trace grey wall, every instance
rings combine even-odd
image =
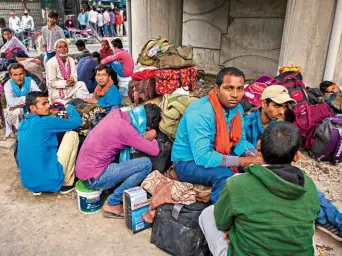
[[[219,65],[239,67],[246,74],[247,79],[253,79],[263,74],[276,74],[278,65],[284,22],[287,0],[184,0],[183,31],[183,45],[192,45],[194,48],[196,62],[199,67],[204,69],[209,72],[216,73],[219,69]]]

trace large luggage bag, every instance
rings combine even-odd
[[[199,225],[199,217],[202,211],[210,205],[200,202],[196,202],[189,205],[181,205],[165,204],[158,207],[156,213],[152,228],[151,242],[164,251],[172,255],[179,256],[203,256],[210,255],[210,253],[207,242]]]
[[[153,99],[157,96],[155,92],[155,87],[156,87],[154,78],[150,78],[150,79],[138,81],[134,81],[134,80],[130,81],[128,85],[128,96],[129,96],[132,103],[136,103],[137,104],[145,102]]]
[[[187,87],[189,91],[192,91],[195,87],[196,77],[197,73],[197,69],[194,67],[187,67],[189,68],[175,69],[168,69],[158,70],[155,72],[156,84],[156,93],[161,95],[170,94],[174,92],[177,88],[186,87]]]

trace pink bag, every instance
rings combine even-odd
[[[316,128],[321,121],[326,118],[331,117],[334,115],[331,109],[327,103],[322,103],[314,105],[309,105],[306,103],[302,103],[304,104],[297,105],[295,109],[294,108],[294,112],[296,119],[294,125],[299,129],[301,136],[305,139],[309,139],[305,143],[305,148],[311,148],[312,143],[310,140]]]
[[[263,92],[268,86],[273,85],[281,85],[282,83],[273,77],[267,75],[263,75],[255,80],[255,81],[247,86],[244,90],[245,98],[248,102],[257,107],[261,107],[261,96]]]

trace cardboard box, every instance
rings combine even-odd
[[[147,223],[142,219],[142,215],[149,210],[150,201],[147,197],[147,192],[143,188],[139,187],[134,187],[123,192],[123,207],[124,207],[126,227],[129,229],[132,234],[134,234],[151,227],[151,224]]]

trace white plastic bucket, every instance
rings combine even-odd
[[[128,96],[128,85],[131,80],[132,80],[131,77],[122,77],[118,76],[118,82],[119,90],[122,96]]]
[[[101,198],[100,198],[102,191],[96,191],[87,189],[82,182],[83,181],[78,181],[76,184],[76,188],[78,204],[79,211],[84,214],[94,214],[101,210]]]

